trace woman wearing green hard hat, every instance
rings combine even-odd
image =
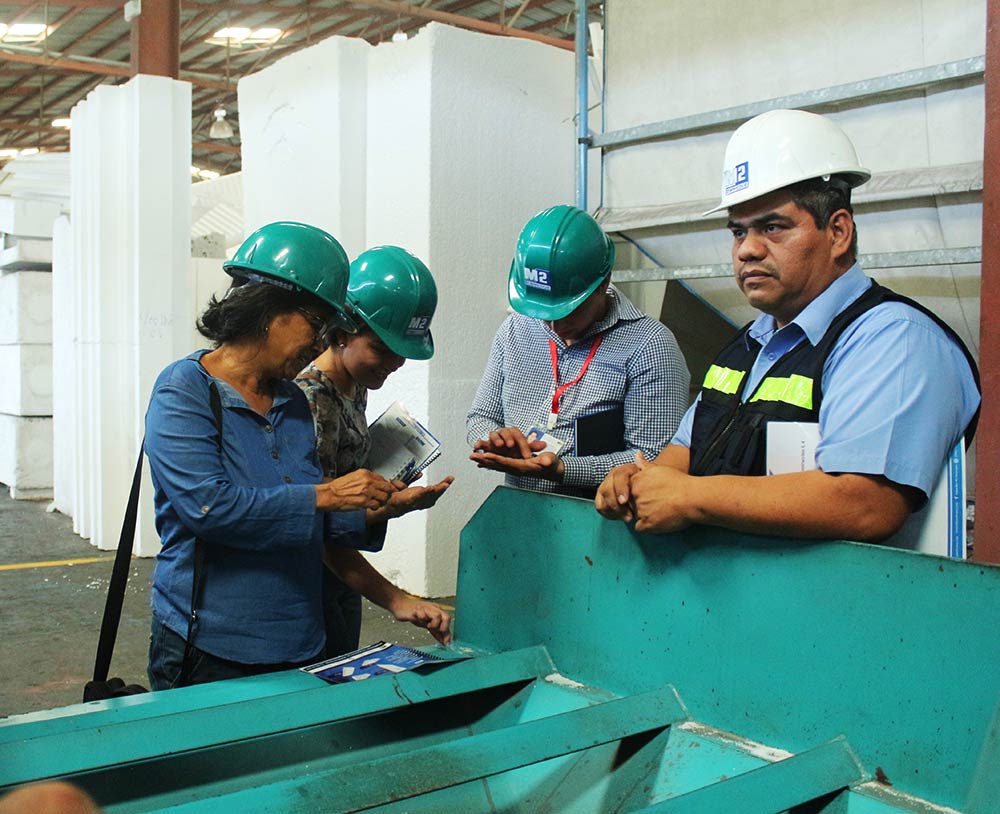
[[[351,265],[346,305],[358,328],[354,334],[335,327],[327,336],[328,346],[296,380],[305,393],[313,412],[321,465],[328,478],[340,476],[366,466],[370,444],[365,412],[369,390],[380,389],[388,377],[408,359],[428,360],[435,351],[430,326],[437,303],[437,290],[429,269],[410,252],[395,246],[381,246],[364,251]],[[334,552],[336,571],[343,579],[329,572],[325,573],[324,602],[328,657],[358,648],[361,619],[360,593],[393,613],[396,618],[425,627],[438,641],[450,641],[450,616],[440,605],[410,596],[382,577],[354,547],[343,547]],[[436,484],[424,487],[395,482],[398,489],[384,507],[367,512],[371,540],[364,550],[379,551],[384,541],[386,520],[433,506],[454,480],[450,476]]]
[[[327,482],[317,459],[311,412],[302,393],[291,380],[330,330],[354,330],[344,307],[350,265],[340,244],[326,232],[303,223],[277,222],[255,231],[224,266],[234,281],[222,299],[213,296],[197,324],[200,332],[215,344],[169,365],[156,380],[147,412],[145,446],[153,481],[156,524],[162,543],[153,575],[149,677],[154,690],[272,671],[309,663],[321,656],[324,642],[321,595],[324,548],[333,541],[361,538],[365,510],[383,508],[396,487],[380,476],[363,469]]]

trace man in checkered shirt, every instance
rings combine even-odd
[[[633,461],[637,450],[654,457],[672,436],[688,404],[689,373],[674,336],[663,324],[643,314],[609,282],[615,247],[591,216],[572,206],[555,206],[534,216],[521,232],[510,273],[509,300],[514,312],[500,326],[467,420],[468,441],[474,450],[470,457],[479,467],[504,472],[508,486],[593,498],[596,488],[612,468]],[[605,414],[595,421],[586,417]]]

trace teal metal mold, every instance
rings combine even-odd
[[[602,814],[636,812],[809,812],[813,814],[995,814],[1000,808],[995,766],[1000,758],[1000,714],[990,723],[1000,690],[1000,569],[843,542],[782,541],[702,529],[671,536],[642,536],[597,516],[589,502],[499,488],[462,532],[457,618],[459,644],[473,659],[353,685],[330,685],[296,671],[44,712],[0,722],[0,787],[61,776],[82,785],[110,812],[372,812],[426,814],[455,811]]]
[[[496,652],[535,642],[544,644],[561,671],[584,683],[627,695],[667,681],[676,687],[695,720],[797,754],[844,734],[870,773],[880,768],[893,787],[956,809],[963,806],[1000,687],[1000,568],[847,542],[780,540],[699,528],[675,535],[639,535],[623,524],[599,518],[588,501],[523,492],[499,487],[463,530],[458,593],[458,634],[464,642]]]

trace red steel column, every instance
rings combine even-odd
[[[176,79],[179,75],[180,0],[142,0],[141,14],[131,21],[131,63],[132,75],[140,74],[164,76]]]
[[[974,557],[979,562],[1000,563],[1000,398],[1000,259],[1000,0],[987,0],[985,83],[984,182],[982,212],[982,257],[979,360],[982,378],[983,404],[977,439],[976,515],[975,520]]]

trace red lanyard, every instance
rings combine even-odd
[[[579,382],[586,372],[603,338],[603,334],[598,334],[595,338],[579,373],[575,379],[560,386],[558,384],[558,353],[555,341],[550,338],[549,342],[555,388],[553,395],[548,425],[549,429],[554,429],[559,411],[559,401],[565,390]]]

